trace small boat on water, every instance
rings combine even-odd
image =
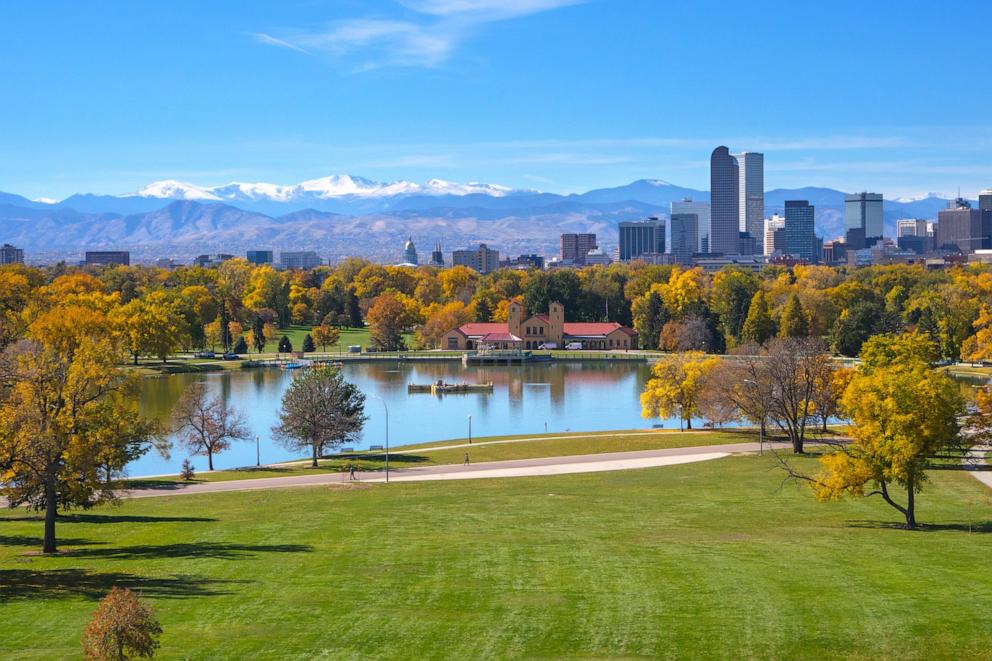
[[[310,362],[292,362],[282,363],[282,369],[287,370],[292,370],[305,368],[310,366]]]
[[[481,393],[489,393],[493,392],[493,383],[475,384],[464,383],[460,384],[450,384],[440,380],[432,384],[427,385],[411,384],[408,385],[408,393],[429,393],[433,395],[452,394]]]

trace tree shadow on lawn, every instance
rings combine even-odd
[[[389,453],[389,460],[390,464],[405,464],[420,463],[428,461],[428,457],[422,455],[408,454],[397,454]],[[386,456],[384,452],[379,454],[343,455],[338,455],[326,458],[346,461],[375,461],[384,462]]]
[[[931,532],[952,531],[968,533],[992,533],[992,521],[975,521],[970,524],[966,522],[946,523],[929,523],[925,522],[919,523],[916,530],[906,532]],[[866,529],[879,529],[906,530],[904,523],[896,521],[883,521],[853,520],[847,522],[850,527]]]
[[[110,548],[79,549],[66,552],[64,556],[77,558],[125,559],[140,558],[189,558],[238,559],[253,556],[260,553],[297,553],[312,552],[313,546],[302,544],[261,545],[203,542],[159,545],[139,545]]]
[[[116,523],[186,523],[215,522],[219,519],[207,517],[177,516],[153,516],[131,515],[103,515],[78,513],[58,516],[58,523],[86,523],[93,524]],[[40,517],[34,517],[34,520],[44,520]]]
[[[202,483],[206,481],[197,479],[180,481],[163,479],[145,478],[146,479],[139,478],[137,479],[129,479],[120,487],[124,491],[157,490],[172,491],[178,490],[188,485]]]
[[[975,462],[966,460],[962,462],[960,457],[956,457],[956,462],[952,463],[927,462],[925,469],[930,470],[960,471],[979,472],[992,471],[992,465],[982,464]]]
[[[182,598],[210,596],[229,593],[217,588],[248,583],[248,581],[209,579],[195,576],[175,575],[168,577],[149,577],[117,572],[93,572],[81,569],[35,570],[22,569],[0,570],[0,603],[17,599],[43,599],[78,596],[93,600],[103,598],[112,587],[131,588],[145,597]]]
[[[43,546],[43,538],[25,535],[0,535],[0,546],[14,546],[39,547]],[[58,543],[68,546],[86,546],[103,543],[86,539],[74,538],[60,538]]]

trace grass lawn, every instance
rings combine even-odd
[[[467,439],[456,439],[396,448],[390,455],[390,468],[396,469],[443,464],[461,464],[467,451],[473,463],[492,461],[672,448],[758,441],[756,433],[745,431],[701,431],[687,432],[630,430],[576,434],[560,434],[486,437],[474,438],[471,447],[443,449],[447,446],[467,444]],[[318,472],[340,472],[353,462],[359,470],[380,470],[384,468],[384,454],[376,452],[332,457],[320,460],[318,469],[311,468],[308,460],[273,466],[196,473],[196,481],[209,482],[302,475]],[[130,483],[136,487],[146,486],[153,487],[178,482],[178,478],[135,479]],[[523,439],[511,444],[500,441]],[[410,451],[411,447],[424,451]]]
[[[837,658],[946,659],[987,658],[992,645],[992,575],[984,569],[992,528],[988,491],[963,471],[933,471],[918,512],[928,531],[908,532],[894,528],[895,513],[877,499],[818,504],[805,488],[785,485],[772,457],[743,456],[696,464],[622,472],[536,478],[306,488],[144,499],[74,515],[58,524],[65,554],[53,558],[28,555],[39,547],[43,524],[22,512],[0,514],[0,659],[79,658],[81,632],[98,600],[113,584],[135,587],[153,605],[164,628],[160,657],[210,659],[287,658]],[[813,459],[799,459],[800,468],[813,470]]]

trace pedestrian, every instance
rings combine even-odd
[[[469,455],[466,451],[464,458],[464,465],[467,466],[470,464]]]
[[[355,468],[354,464],[349,464],[349,480],[356,480]]]

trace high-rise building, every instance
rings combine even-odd
[[[671,206],[671,213],[680,213],[695,214],[698,220],[697,227],[697,233],[698,243],[693,252],[705,253],[709,251],[709,239],[711,220],[711,208],[709,203],[705,202],[695,202],[690,198],[686,198],[679,202],[673,202]]]
[[[431,266],[444,267],[444,259],[442,249],[440,242],[436,242],[434,249],[432,252],[430,264]]]
[[[221,253],[219,254],[207,254],[199,255],[192,260],[193,265],[203,268],[208,268],[215,267],[226,261],[234,258],[234,255]]]
[[[598,248],[597,241],[597,235],[594,233],[565,233],[560,235],[560,259],[564,262],[568,262],[576,265],[581,266],[586,264],[586,257],[589,252]]]
[[[928,223],[926,220],[916,219],[901,219],[896,221],[897,238],[909,236],[926,236]]]
[[[486,274],[499,269],[499,252],[488,248],[485,244],[480,244],[476,250],[455,250],[452,254],[452,264],[456,266],[460,265],[469,267],[482,274]]]
[[[745,152],[735,155],[739,168],[739,230],[747,233],[759,241],[763,235],[764,227],[764,158],[762,153],[750,152]]]
[[[803,200],[799,201],[786,201],[784,211],[784,245],[781,251],[813,263],[817,258],[818,246],[814,223],[815,209],[808,201]]]
[[[897,238],[896,239],[898,247],[903,250],[921,254],[929,251],[932,247],[932,239],[930,235],[930,224],[928,221],[919,219],[901,219],[896,221]]]
[[[295,251],[293,252],[280,252],[279,259],[281,268],[288,270],[311,270],[321,265],[321,260],[315,251]]]
[[[776,245],[776,231],[784,229],[785,225],[785,218],[774,213],[771,218],[764,220],[763,243],[763,255],[770,256],[778,249],[782,247]]]
[[[947,209],[939,211],[937,224],[934,237],[934,245],[938,248],[956,247],[962,252],[968,254],[978,250],[992,247],[992,212],[971,208],[970,202],[959,198],[950,202]]]
[[[417,252],[411,235],[408,239],[404,246],[404,261],[406,264],[417,265],[419,264]]]
[[[981,191],[979,195],[979,209],[983,211],[992,211],[992,189],[986,189]]]
[[[659,218],[653,217],[646,220],[638,221],[624,221],[619,224],[619,257],[622,262],[634,260],[644,255],[657,255],[665,252],[665,222]]]
[[[271,264],[274,262],[274,253],[270,250],[249,250],[246,254],[247,261],[252,264],[256,265]]]
[[[866,242],[870,244],[871,240],[883,236],[883,194],[863,192],[861,193],[845,195],[845,225],[847,229],[863,229]]]
[[[720,146],[713,151],[711,157],[711,216],[709,240],[709,251],[713,253],[734,254],[738,253],[740,233],[740,183],[738,162],[725,146]]]
[[[690,264],[694,253],[698,252],[699,242],[699,213],[684,210],[680,205],[685,203],[672,202],[671,206],[670,223],[670,247],[669,251],[678,263],[685,264]]]
[[[16,248],[12,245],[4,243],[0,250],[0,265],[19,264],[24,263],[24,254],[23,249]]]
[[[86,251],[84,265],[119,265],[130,266],[130,255],[128,251]]]

